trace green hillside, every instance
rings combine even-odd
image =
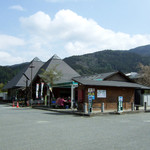
[[[128,51],[133,52],[140,55],[145,56],[150,56],[150,45],[145,45],[147,46],[141,46],[130,50]]]
[[[23,63],[23,64],[14,65],[10,66],[0,66],[0,83],[4,83],[5,84],[9,81],[22,69],[27,65],[27,63]]]
[[[137,67],[139,63],[141,63],[145,65],[150,65],[150,57],[141,56],[137,54],[127,51],[120,51],[104,50],[106,51],[101,51],[90,54],[88,54],[80,56],[74,56],[66,58],[63,60],[67,63],[78,72],[83,75],[84,74],[92,74],[105,72],[116,71],[120,70],[121,71],[125,73],[133,71],[137,71],[138,69]]]

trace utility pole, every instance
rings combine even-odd
[[[22,74],[25,76],[26,80],[26,92],[25,96],[26,94],[25,99],[25,107],[27,104],[27,90],[28,82],[29,78],[27,77],[25,73]]]
[[[32,73],[33,69],[34,68],[36,67],[31,64],[30,69],[31,67],[31,84],[30,82],[31,86],[31,107],[32,105],[32,75],[33,71]]]

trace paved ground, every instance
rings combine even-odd
[[[77,116],[54,112],[52,112],[27,108],[13,108],[9,106],[5,105],[0,105],[0,150],[150,150],[150,113],[127,114],[121,115],[107,115],[91,117],[87,117]]]

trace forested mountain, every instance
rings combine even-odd
[[[150,45],[145,45],[147,46],[142,46],[132,49],[128,50],[131,52],[133,52],[140,55],[146,56],[150,56]]]
[[[67,63],[78,72],[81,74],[92,74],[105,72],[116,71],[120,70],[121,71],[125,73],[135,71],[139,70],[138,69],[137,67],[139,63],[142,63],[144,65],[150,65],[150,56],[146,57],[147,56],[142,56],[138,54],[130,52],[131,51],[120,51],[104,50],[106,51],[101,51],[90,54],[88,54],[80,56],[74,56],[66,58],[63,60]]]
[[[89,74],[93,74],[105,72],[117,71],[119,70],[125,73],[131,72],[138,71],[138,69],[137,67],[139,63],[142,63],[144,65],[150,65],[150,45],[146,45],[146,46],[137,47],[137,48],[129,50],[130,51],[125,51],[119,50],[121,51],[110,50],[106,50],[88,54],[77,56],[72,56],[64,59],[64,61],[77,71],[78,73],[82,75]],[[22,64],[15,65],[11,66],[0,66],[0,83],[5,83],[11,79],[13,79],[11,78],[28,64],[29,63],[24,63]]]
[[[15,76],[19,71],[25,67],[28,63],[21,63],[23,64],[19,64],[10,66],[0,66],[0,83],[4,83],[5,84]]]

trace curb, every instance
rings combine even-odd
[[[56,110],[49,108],[45,107],[44,109],[44,107],[40,107],[32,106],[33,109],[37,109],[49,111],[61,113],[73,115],[84,116],[91,117],[96,116],[111,115],[120,115],[129,114],[142,113],[146,113],[150,112],[150,111],[139,110],[129,111],[118,113],[117,111],[111,112],[105,112],[101,113],[103,112],[96,113],[92,113],[90,114],[81,112],[73,111],[66,111]]]

